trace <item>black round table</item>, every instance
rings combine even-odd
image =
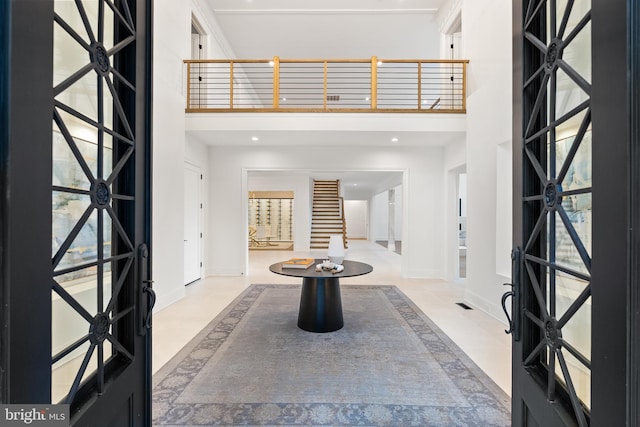
[[[373,267],[365,263],[347,260],[343,261],[344,271],[335,274],[329,271],[315,271],[315,265],[322,263],[323,259],[316,259],[314,265],[305,269],[291,268],[282,268],[282,262],[273,264],[269,268],[271,272],[286,276],[303,278],[298,319],[298,327],[304,330],[312,332],[330,332],[338,330],[344,326],[339,283],[339,278],[357,276],[367,274],[373,271]]]

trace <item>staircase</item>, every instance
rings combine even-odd
[[[314,180],[313,191],[313,200],[311,226],[311,232],[310,249],[328,249],[330,235],[338,234],[342,235],[345,248],[347,248],[346,231],[346,226],[344,218],[343,199],[340,195],[339,184],[339,180]]]

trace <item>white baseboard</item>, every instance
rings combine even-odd
[[[183,298],[186,293],[184,287],[180,289],[176,289],[175,291],[165,294],[161,294],[157,295],[156,303],[153,312],[156,313],[176,302]]]
[[[478,309],[488,314],[506,325],[507,324],[507,320],[500,304],[500,301],[492,301],[488,300],[481,296],[467,289],[464,300],[465,303]]]

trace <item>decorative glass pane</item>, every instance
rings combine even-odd
[[[579,74],[583,78],[589,83],[591,83],[592,77],[591,54],[590,56],[591,46],[591,23],[589,22],[564,49],[563,56],[563,60]]]
[[[102,307],[101,306],[99,311],[104,311],[108,303],[111,299],[112,293],[112,281],[113,271],[111,262],[108,262],[103,265],[103,299],[104,303]]]
[[[82,116],[93,122],[99,122],[98,111],[98,105],[96,93],[97,79],[95,72],[91,71],[74,81],[70,87],[56,96],[56,100],[74,110]],[[87,58],[82,65],[88,64],[88,53]]]
[[[100,6],[104,6],[103,0],[81,0],[79,7],[83,9],[88,21],[88,23],[91,29],[91,33],[93,38],[100,40],[98,30],[100,28],[99,9]],[[108,28],[113,28],[112,26]]]
[[[591,403],[591,377],[590,370],[581,363],[568,351],[564,350],[561,350],[575,391],[578,398],[587,409],[590,409]],[[556,364],[555,371],[560,383],[566,386],[565,376],[563,374],[562,369],[560,364]]]
[[[580,425],[587,425],[579,401],[590,407],[591,311],[590,285],[592,218],[592,171],[590,89],[591,75],[591,48],[590,1],[555,0],[530,2],[527,7],[525,49],[527,57],[541,60],[525,78],[531,80],[524,90],[530,111],[525,109],[526,139],[540,132],[535,141],[527,141],[525,175],[532,177],[532,182],[525,183],[526,195],[527,210],[540,207],[527,226],[532,236],[525,236],[527,256],[527,293],[536,303],[526,312],[537,317],[526,322],[525,339],[533,344],[525,363],[540,364],[550,370],[549,376],[543,375],[549,399],[554,400],[560,387],[564,387],[568,393]],[[536,19],[546,23],[546,32],[537,34]],[[539,143],[547,144],[541,150]]]
[[[83,0],[84,6],[91,23],[96,39],[103,44],[103,45],[109,51],[114,45],[113,37],[114,19],[114,12],[104,0]],[[102,18],[100,18],[100,13],[102,14]],[[102,32],[99,31],[102,27]]]
[[[113,237],[119,234],[128,258],[122,258],[119,265],[123,281],[133,270],[133,246],[126,231],[114,217],[112,180],[132,156],[130,124],[124,109],[118,102],[116,93],[121,87],[130,93],[136,90],[126,84],[114,84],[113,53],[108,52],[115,46],[114,27],[121,24],[122,34],[135,32],[126,3],[101,0],[56,0],[54,6],[57,14],[54,35],[54,79],[56,107],[54,113],[52,197],[52,259],[54,270],[52,334],[54,338],[52,347],[53,401],[72,402],[82,381],[95,376],[98,392],[102,392],[105,376],[105,367],[115,352],[111,342],[116,343],[119,353],[131,360],[134,356],[112,336],[114,317],[120,313],[110,302],[119,295],[113,295],[112,284],[113,265],[107,260],[116,255]],[[117,153],[124,158],[121,162],[114,160],[114,135],[118,131],[129,139]],[[118,112],[120,129],[115,129],[114,110]],[[117,308],[133,314],[133,306]],[[127,43],[135,42],[133,37]]]
[[[68,293],[72,296],[75,302],[81,305],[84,310],[90,313],[96,313],[96,303],[97,299],[95,298],[97,286],[97,269],[94,265],[74,272],[58,275],[53,279]],[[65,302],[55,291],[53,300],[61,307]],[[87,333],[88,325],[86,318],[80,323],[85,323],[82,327],[83,335],[78,335],[77,339]],[[63,312],[67,311],[61,308],[57,311]],[[59,316],[61,320],[65,316]],[[80,313],[77,313],[78,316],[82,317]],[[70,310],[72,308],[67,304]]]
[[[558,265],[588,275],[589,271],[583,260],[580,252],[583,248],[589,258],[591,254],[591,222],[592,216],[590,204],[591,204],[591,194],[585,194],[563,199],[563,207],[568,206],[567,216],[573,229],[571,233],[575,231],[575,235],[579,240],[577,244],[572,238],[568,229],[561,219],[559,214],[556,211],[556,247],[555,258]]]
[[[70,77],[76,72],[89,63],[89,53],[86,48],[80,44],[63,28],[59,24],[54,24],[54,37],[55,41],[54,48],[54,56],[53,69],[54,67],[53,84],[55,87]]]
[[[86,342],[77,349],[77,350],[53,365],[52,374],[52,402],[61,402],[67,397],[76,379],[87,352],[92,348],[90,342]],[[98,369],[98,349],[94,348],[89,360],[87,367],[80,379],[80,383],[96,373]],[[112,345],[108,342],[103,343],[104,351],[103,358],[108,359],[112,353]]]
[[[564,190],[575,190],[588,188],[592,186],[592,135],[591,131],[587,131],[584,136],[576,153],[574,159],[571,163],[567,174],[563,183]]]
[[[592,0],[575,0],[568,20],[567,27],[565,34],[567,36],[573,32],[580,21],[590,12],[591,8]],[[591,57],[591,52],[590,48],[584,52],[585,56]],[[564,7],[562,10],[559,10],[559,16],[565,13]],[[590,31],[588,34],[590,35]]]
[[[556,144],[558,144],[557,153],[559,165],[557,165],[557,169],[560,170],[565,158],[566,158],[574,138],[577,134],[588,112],[587,107],[575,114],[556,126]]]
[[[52,292],[52,358],[65,353],[69,352],[52,366],[52,402],[59,402],[68,394],[90,346],[90,341],[86,339],[90,326],[89,322],[63,298],[58,293]],[[55,280],[60,284],[74,301],[82,306],[88,313],[95,313],[99,311],[97,290],[99,289],[97,271],[96,266],[75,272],[57,276]],[[111,268],[108,263],[105,267],[103,292],[102,299],[107,302],[111,295]],[[92,360],[84,374],[84,378],[96,371],[97,365],[96,353],[93,354]],[[111,354],[111,345],[106,341],[107,348],[105,348],[105,354]],[[82,341],[76,348],[73,344]],[[64,327],[57,327],[57,325],[64,325]]]
[[[81,162],[87,167],[92,177],[97,177],[98,145],[98,129],[95,127],[57,108],[56,112],[60,118],[64,131],[70,135],[71,139],[71,143],[76,145],[80,155],[73,154],[79,166]],[[64,162],[57,163],[58,157],[58,153],[54,152],[54,163],[53,165],[54,173],[58,172],[63,168],[67,166]],[[64,136],[63,129],[59,128],[57,124],[54,124],[54,129],[60,130]],[[70,146],[69,141],[65,143]]]
[[[54,218],[56,228],[63,233],[59,235],[55,235],[56,243],[61,241],[64,242],[71,238],[73,239],[68,249],[55,269],[57,271],[72,267],[96,262],[98,254],[97,217],[97,211],[93,210],[81,227],[77,235],[73,238],[70,234],[74,227],[82,222],[82,218],[86,211],[83,207],[82,201],[74,200],[68,200],[66,206],[62,205],[65,199],[65,195],[70,193],[54,192],[54,197],[58,195],[63,195],[58,200],[61,206],[57,211],[62,213]]]
[[[589,95],[563,70],[559,68],[556,73],[557,87],[555,97],[556,118],[560,118],[589,99]]]
[[[81,189],[87,191],[90,189],[91,184],[89,179],[79,163],[64,137],[59,131],[57,126],[54,122],[53,145],[53,157],[52,180],[53,185],[73,189]],[[95,150],[95,144],[89,142],[78,138],[74,138],[78,150],[85,156],[90,158],[92,150]]]
[[[111,175],[113,167],[113,137],[109,134],[105,132],[103,136],[103,149],[102,153],[103,159],[103,172],[102,176],[105,180]]]
[[[84,357],[90,347],[90,343],[86,341],[73,352],[61,360],[53,364],[52,373],[52,402],[56,403],[62,401],[66,397],[70,390],[78,372]],[[59,322],[67,321],[67,319],[59,318]]]
[[[87,44],[90,44],[90,39],[85,27],[79,11],[74,0],[56,0],[54,3],[54,11],[64,22],[67,25],[79,36],[81,40]],[[55,48],[64,47],[60,44],[58,44],[60,39],[56,38],[56,44]]]
[[[108,214],[104,214],[103,225],[103,257],[106,259],[110,258],[113,254],[112,239],[113,241],[112,226],[112,222],[111,218]]]
[[[103,93],[103,123],[106,129],[113,130],[113,97],[106,80],[102,79]]]
[[[588,298],[573,315],[562,329],[563,339],[589,361],[591,358],[591,313],[592,309],[591,298]],[[559,317],[565,314],[580,296],[588,285],[588,283],[567,275],[560,275],[557,279],[557,304]],[[583,363],[576,360],[584,370],[586,368]]]
[[[71,232],[78,223],[89,207],[91,202],[89,196],[80,194],[62,192],[54,191],[52,203],[53,215],[52,254],[54,256],[65,243]],[[92,236],[84,236],[78,242],[78,244],[84,243],[88,243]]]

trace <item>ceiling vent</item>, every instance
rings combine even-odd
[[[340,100],[340,96],[338,95],[327,95],[327,101],[334,101],[336,102]]]

